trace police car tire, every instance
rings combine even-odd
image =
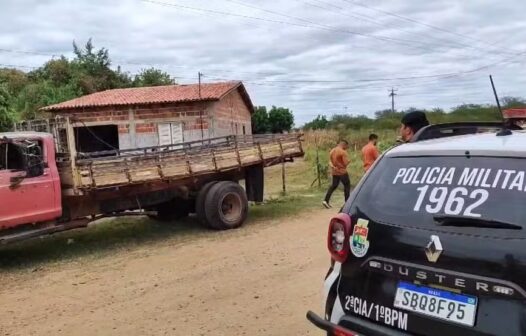
[[[238,183],[229,181],[222,181],[214,185],[209,191],[206,196],[205,203],[205,209],[204,213],[208,224],[212,229],[223,230],[238,228],[243,224],[248,214],[248,201],[245,191]]]

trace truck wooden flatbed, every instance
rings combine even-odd
[[[170,181],[229,171],[260,164],[267,166],[276,164],[303,155],[301,141],[299,135],[256,135],[228,136],[167,146],[160,146],[117,151],[109,151],[79,154],[76,163],[76,180],[73,184],[77,189],[88,190],[155,181]],[[64,178],[72,172],[67,166],[59,171]]]

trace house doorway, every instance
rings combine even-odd
[[[100,125],[102,126],[97,126],[75,127],[75,136],[77,151],[85,153],[119,149],[118,129],[118,125]]]

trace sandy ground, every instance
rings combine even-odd
[[[0,272],[0,335],[267,335],[323,335],[306,321],[305,314],[309,308],[320,313],[322,282],[330,260],[325,246],[327,222],[334,211],[318,210],[304,213],[293,218],[263,222],[233,231],[219,233],[180,244],[168,244],[150,245],[129,251],[117,251],[112,256],[53,265],[33,272]]]

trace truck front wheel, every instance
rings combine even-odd
[[[248,202],[246,194],[243,188],[237,183],[229,181],[222,181],[213,185],[208,192],[205,199],[204,216],[208,226],[214,229],[219,230],[233,229],[242,225],[247,217],[248,211]]]

